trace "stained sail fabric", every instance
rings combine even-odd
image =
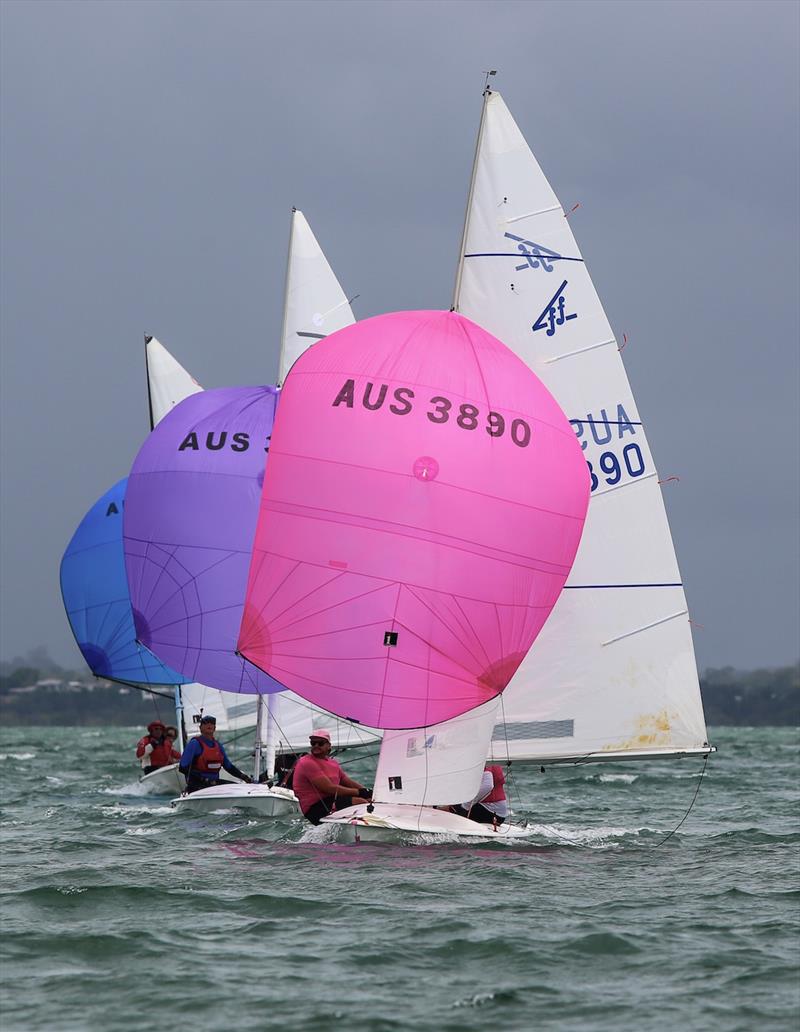
[[[191,396],[173,409],[150,434],[136,457],[128,482],[124,523],[125,561],[137,635],[161,660],[182,672],[187,679],[232,692],[272,692],[282,687],[235,652],[266,458],[278,394],[273,386],[208,390]]]
[[[187,680],[181,674],[161,663],[154,655],[137,643],[126,576],[122,540],[123,508],[127,482],[127,477],[118,482],[93,505],[79,525],[62,558],[60,576],[63,601],[74,637],[87,664],[95,676],[136,684],[175,685]]]
[[[372,795],[376,802],[413,804],[430,806],[456,803],[472,797],[479,787],[499,704],[498,696],[478,708],[451,720],[425,728],[386,732],[382,742]]]
[[[148,395],[150,408],[151,428],[157,425],[172,408],[185,398],[199,392],[203,389],[191,375],[154,336],[145,335],[145,350],[148,384]]]
[[[465,318],[447,312],[403,312],[366,320],[328,337],[298,359],[285,383],[267,468],[239,645],[242,654],[302,697],[341,716],[380,728],[420,727],[454,717],[488,701],[503,690],[541,628],[560,591],[577,548],[588,499],[588,478],[580,447],[563,413],[535,376],[502,343]]]
[[[347,298],[302,212],[293,208],[290,236],[281,352],[280,359],[279,382],[283,383],[293,363],[309,347],[329,334],[352,324],[355,320]]]
[[[569,417],[591,474],[591,501],[582,542],[571,575],[551,617],[503,696],[504,725],[497,728],[493,749],[499,757],[546,759],[681,752],[707,749],[706,732],[685,597],[652,455],[616,342],[562,208],[499,93],[486,94],[454,307],[504,340],[546,384]]]

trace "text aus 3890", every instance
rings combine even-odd
[[[501,413],[493,411],[482,412],[478,406],[468,403],[457,404],[445,396],[437,393],[421,403],[427,406],[425,414],[430,423],[441,425],[448,423],[452,419],[456,426],[464,430],[473,431],[482,427],[490,437],[499,438],[505,435],[507,430],[512,443],[524,449],[530,444],[532,433],[529,424],[519,417],[508,420]],[[397,387],[392,390],[391,399],[387,407],[388,411],[398,416],[405,416],[411,413],[417,400],[415,391],[409,387]],[[360,398],[360,404],[367,410],[376,411],[384,407],[389,393],[389,385],[367,382]],[[345,406],[352,409],[357,403],[355,379],[348,379],[339,391],[332,403],[332,407]]]

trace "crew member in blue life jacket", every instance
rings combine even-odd
[[[252,783],[252,778],[237,768],[229,759],[223,745],[215,739],[216,717],[204,714],[199,725],[200,735],[189,740],[181,757],[179,769],[186,779],[188,793],[211,787],[220,783],[220,771],[224,770],[246,783]]]

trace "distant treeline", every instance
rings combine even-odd
[[[167,723],[175,723],[175,709],[169,698],[147,696],[138,690],[132,690],[127,694],[119,694],[118,689],[103,687],[66,692],[43,687],[22,695],[0,691],[0,718],[5,726],[83,726],[98,727],[121,726],[144,726],[157,717]]]
[[[800,725],[800,663],[781,668],[738,671],[732,668],[707,669],[701,678],[701,689],[707,725],[716,726],[763,726]]]
[[[173,711],[170,698],[149,695],[134,689],[121,692],[118,685],[92,681],[86,672],[64,670],[51,660],[43,649],[37,649],[25,659],[0,662],[0,718],[6,726],[124,726],[145,724],[157,716],[166,720]],[[727,668],[705,670],[700,682],[707,723],[712,726],[767,726],[800,725],[800,662],[788,667],[743,671]],[[59,685],[36,685],[47,678],[61,681]]]

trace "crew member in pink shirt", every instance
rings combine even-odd
[[[309,738],[311,751],[299,759],[294,768],[292,786],[304,816],[316,826],[324,816],[347,807],[369,802],[372,792],[345,774],[337,761],[330,758],[331,746],[331,736],[329,730],[319,729],[312,732]]]

